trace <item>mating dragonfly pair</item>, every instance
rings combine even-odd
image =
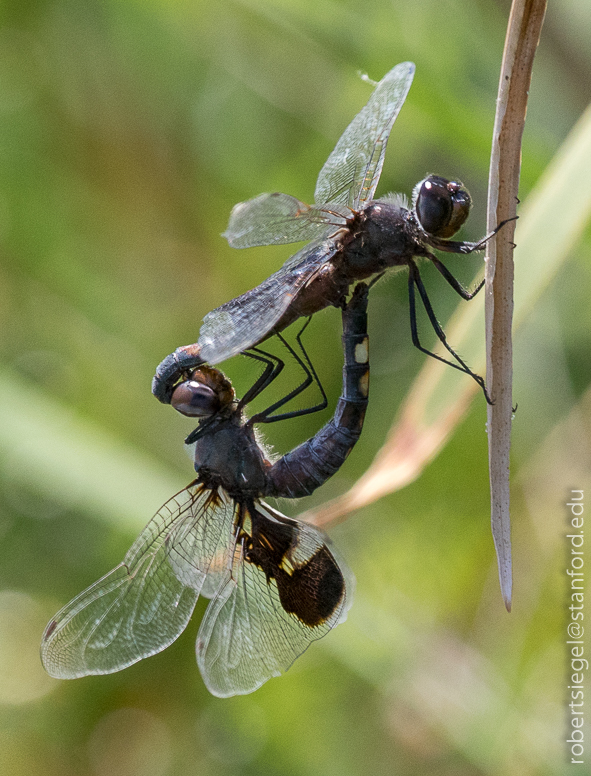
[[[433,311],[415,259],[428,258],[462,299],[471,299],[481,286],[468,292],[429,249],[465,254],[482,249],[487,238],[476,243],[450,241],[467,218],[472,200],[463,185],[431,174],[415,187],[411,208],[400,194],[373,201],[391,128],[405,100],[414,75],[413,63],[399,63],[378,84],[366,105],[346,129],[318,176],[313,207],[285,194],[263,194],[233,209],[225,236],[234,248],[312,240],[261,285],[206,315],[197,344],[179,348],[158,366],[152,389],[158,399],[200,422],[186,442],[194,445],[195,480],[162,507],[140,535],[121,564],[65,606],[48,625],[42,641],[42,660],[49,674],[61,678],[110,673],[164,649],[184,631],[200,594],[210,600],[197,636],[197,659],[205,684],[213,694],[222,697],[251,692],[286,669],[309,645],[344,620],[352,601],[353,577],[321,531],[300,521],[286,517],[260,500],[264,497],[298,498],[310,494],[338,470],[360,436],[367,405],[369,372],[366,306],[369,286],[390,267],[407,266],[412,341],[420,350],[471,375],[485,391],[483,382],[450,347]],[[342,309],[344,358],[343,391],[333,418],[316,435],[272,464],[253,433],[255,424],[268,423],[319,409],[327,402],[304,410],[284,411],[285,404],[318,378],[297,335],[302,357],[280,336],[287,325],[331,305]],[[306,380],[284,398],[247,420],[243,410],[279,375],[284,363],[257,346],[273,334],[279,337],[306,372]],[[264,373],[239,401],[229,381],[213,366],[241,352],[264,363]],[[456,362],[451,362],[421,346],[417,330],[415,289],[437,335]]]

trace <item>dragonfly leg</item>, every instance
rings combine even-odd
[[[242,353],[242,354],[252,359],[260,361],[266,365],[263,373],[249,390],[244,395],[237,407],[241,409],[253,400],[275,380],[283,370],[285,364],[280,358],[261,349],[254,347]]]
[[[471,253],[483,250],[490,239],[496,234],[508,223],[517,220],[517,216],[502,220],[492,231],[476,242],[460,241],[455,241],[436,237],[430,235],[428,239],[429,246],[441,251],[467,255]]]
[[[279,332],[276,335],[303,370],[306,376],[302,383],[282,398],[263,411],[255,415],[247,422],[251,425],[257,423],[269,423],[313,413],[326,408],[328,402],[325,391],[306,351],[301,338],[303,333],[310,322],[310,318],[308,318],[296,337],[298,344],[303,356],[303,359]],[[322,395],[322,400],[314,406],[273,415],[275,412],[301,393],[315,381]],[[261,353],[259,348],[251,349]]]
[[[409,303],[412,344],[422,352],[450,366],[471,376],[482,389],[488,404],[492,404],[485,386],[484,379],[472,371],[469,367],[449,344],[444,331],[436,317],[418,269],[414,262],[409,262]],[[418,289],[420,297],[430,322],[439,340],[458,363],[454,363],[430,351],[422,346],[419,339],[416,314],[415,287]]]
[[[431,254],[429,257],[432,263],[450,285],[463,299],[468,301],[474,298],[484,285],[484,279],[480,281],[474,290],[470,291],[464,287],[438,258]]]

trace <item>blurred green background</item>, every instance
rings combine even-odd
[[[220,236],[233,204],[264,191],[282,190],[310,202],[318,172],[343,129],[371,94],[359,71],[378,81],[395,63],[409,59],[418,65],[414,85],[393,131],[378,193],[406,191],[428,171],[462,179],[476,203],[463,237],[474,240],[484,232],[488,165],[496,93],[509,3],[480,0],[382,1],[243,0],[211,2],[4,0],[0,16],[0,772],[17,776],[133,776],[257,774],[550,775],[566,769],[565,512],[570,489],[590,486],[591,242],[588,228],[520,331],[515,344],[513,491],[514,606],[511,616],[503,610],[490,531],[484,400],[479,395],[448,446],[415,483],[364,510],[330,532],[358,578],[356,601],[347,622],[309,650],[288,673],[249,696],[220,701],[207,695],[195,664],[194,643],[202,606],[181,638],[167,650],[118,674],[60,683],[44,675],[37,648],[46,622],[61,606],[119,562],[139,531],[163,501],[193,478],[182,441],[192,424],[152,398],[149,386],[156,364],[175,347],[195,341],[203,314],[266,278],[291,253],[288,246],[234,252]],[[523,150],[521,200],[526,197],[587,105],[591,80],[591,8],[586,0],[556,0],[550,7],[534,71]],[[364,436],[340,473],[308,501],[278,505],[290,515],[345,491],[370,463],[424,359],[410,343],[405,278],[393,276],[371,292],[372,389]],[[340,314],[332,309],[316,316],[305,337],[333,405],[340,389]],[[317,430],[330,411],[266,428],[268,443],[281,454]],[[424,276],[435,308],[444,322],[458,303],[454,293],[426,266]],[[223,366],[242,392],[257,370],[239,358]],[[479,258],[451,257],[446,264],[467,283],[481,266]]]

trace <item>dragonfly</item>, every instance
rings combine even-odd
[[[313,526],[286,516],[262,501],[263,497],[298,498],[312,493],[341,467],[361,433],[368,401],[369,371],[367,324],[367,285],[358,285],[342,313],[344,358],[343,389],[333,418],[315,435],[272,464],[256,436],[254,425],[265,420],[267,410],[246,420],[244,408],[267,385],[277,366],[270,359],[262,376],[239,402],[230,381],[216,368],[205,365],[191,372],[173,393],[172,404],[180,413],[199,420],[193,438],[196,479],[158,510],[119,565],[67,604],[49,623],[42,638],[41,659],[49,675],[63,679],[115,672],[166,648],[185,630],[200,595],[210,599],[198,631],[196,647],[197,662],[205,684],[213,696],[226,697],[253,692],[271,677],[281,675],[308,646],[345,620],[353,599],[354,577],[325,534]]]
[[[400,193],[373,200],[382,169],[389,135],[410,88],[415,70],[414,64],[406,61],[393,67],[376,86],[368,102],[347,127],[319,173],[315,191],[316,204],[311,206],[285,193],[264,193],[233,208],[225,235],[231,247],[242,248],[310,240],[277,271],[258,286],[208,313],[204,318],[197,343],[180,347],[160,363],[153,380],[152,391],[159,400],[167,404],[183,370],[204,363],[217,364],[281,331],[301,316],[309,316],[329,306],[342,307],[351,285],[395,267],[409,267],[408,288],[412,343],[421,351],[470,375],[480,386],[489,401],[483,378],[475,374],[447,342],[444,330],[437,320],[415,259],[428,259],[461,297],[469,301],[482,287],[484,280],[472,291],[467,290],[429,249],[465,255],[483,249],[486,242],[503,224],[478,242],[454,241],[450,239],[466,221],[471,207],[471,196],[461,182],[430,174],[414,187],[411,207]],[[427,349],[420,342],[417,325],[415,289],[438,338],[455,360],[451,361]]]

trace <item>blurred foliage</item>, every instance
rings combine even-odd
[[[201,608],[184,635],[166,651],[119,674],[61,683],[44,676],[36,652],[44,625],[56,609],[119,562],[136,534],[166,496],[193,477],[181,440],[192,425],[150,396],[150,379],[159,360],[179,345],[195,341],[203,314],[266,278],[290,253],[289,246],[233,252],[221,237],[232,205],[263,191],[281,190],[310,201],[318,171],[344,128],[371,92],[358,70],[377,80],[398,61],[416,61],[416,80],[393,131],[378,194],[391,190],[408,192],[428,170],[462,179],[476,202],[465,237],[476,238],[484,231],[486,184],[496,89],[509,3],[480,0],[332,2],[254,0],[207,2],[7,0],[0,7],[0,545],[0,771],[14,775],[280,774],[558,774],[567,756],[563,739],[566,503],[570,488],[586,488],[590,472],[591,254],[589,230],[519,332],[515,353],[517,411],[513,446],[514,606],[511,616],[503,610],[490,535],[484,406],[481,396],[447,448],[416,483],[361,512],[331,533],[359,580],[350,620],[252,696],[221,701],[207,695],[196,669],[193,646]],[[551,4],[536,63],[524,140],[521,199],[525,199],[588,103],[591,72],[591,12],[587,0],[558,0]],[[342,492],[367,468],[423,359],[410,344],[405,281],[394,276],[374,289],[371,302],[372,394],[364,436],[340,473],[303,505],[279,504],[289,514]],[[316,316],[305,341],[333,403],[340,389],[340,315],[330,309]],[[268,442],[284,453],[319,427],[329,412],[269,427]],[[427,267],[424,275],[436,311],[446,321],[457,301]],[[241,393],[257,372],[238,358],[224,366]],[[468,283],[478,268],[478,258],[452,257],[448,266]]]

